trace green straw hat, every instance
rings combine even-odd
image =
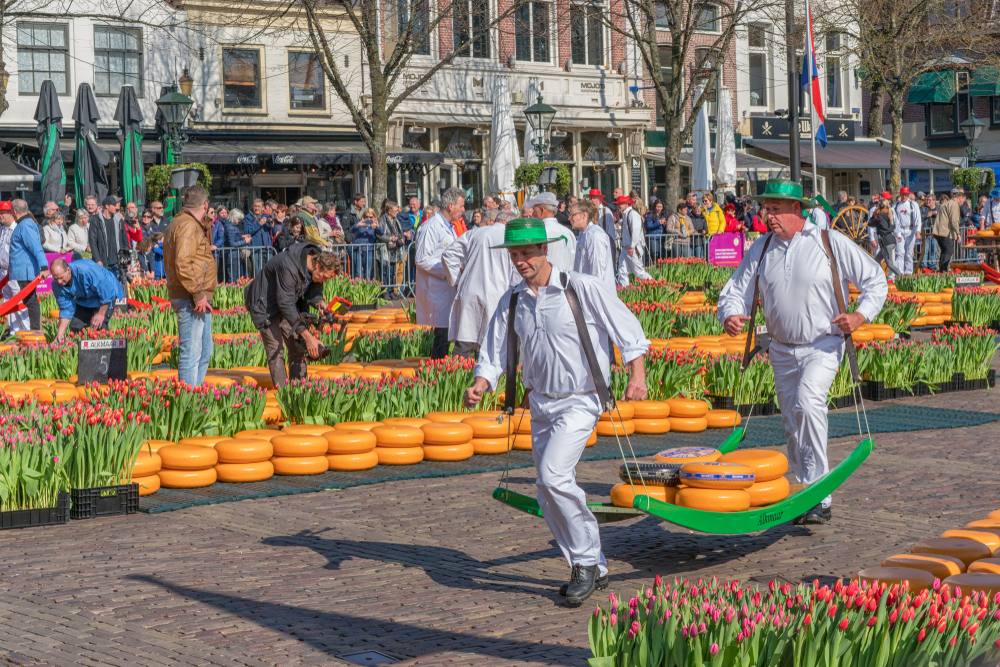
[[[535,218],[517,218],[506,223],[504,239],[504,243],[497,246],[492,246],[492,249],[498,249],[521,246],[550,243],[561,241],[566,242],[565,238],[561,236],[553,238],[549,238],[546,231],[545,224],[542,220]]]
[[[765,193],[751,198],[758,201],[769,199],[787,199],[799,201],[806,208],[815,208],[817,203],[803,196],[802,185],[788,179],[772,179],[767,182]]]

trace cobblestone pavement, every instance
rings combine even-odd
[[[414,480],[326,492],[222,504],[155,515],[137,515],[76,522],[63,526],[0,533],[0,665],[343,665],[338,655],[377,650],[399,659],[398,666],[584,664],[589,654],[585,624],[594,604],[566,609],[555,589],[569,574],[543,521],[516,512],[488,498],[498,476],[493,474]],[[911,543],[961,525],[1000,507],[996,423],[971,428],[876,435],[877,451],[835,496],[833,524],[815,528],[784,526],[745,536],[707,536],[647,518],[602,526],[602,537],[611,572],[612,590],[628,596],[656,574],[747,579],[778,576],[793,581],[849,575],[908,548]],[[900,402],[929,406],[996,411],[997,391],[943,395]],[[593,499],[606,498],[616,476],[614,461],[581,463],[578,481]],[[838,461],[858,443],[856,437],[831,441],[831,460]],[[533,476],[529,469],[513,471],[514,488],[532,494]]]

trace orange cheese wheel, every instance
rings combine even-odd
[[[782,477],[787,471],[789,466],[787,457],[780,452],[762,449],[746,449],[735,451],[721,456],[717,461],[722,462],[739,464],[748,466],[753,470],[755,477],[755,483],[768,482]]]
[[[975,540],[963,538],[931,538],[915,543],[911,549],[911,553],[936,554],[949,555],[963,561],[967,567],[970,563],[982,558],[990,557],[992,553],[991,549],[981,542]]]
[[[395,427],[382,425],[372,429],[371,433],[375,436],[378,446],[393,447],[417,447],[424,443],[425,438],[424,431],[420,428],[405,426]]]
[[[463,423],[469,425],[473,432],[473,438],[502,439],[506,440],[508,436],[513,433],[513,426],[508,418],[504,418],[499,421],[495,418],[485,417],[470,417],[463,420]]]
[[[383,426],[382,422],[366,421],[354,421],[350,422],[343,422],[339,423],[334,426],[334,430],[371,430],[379,426]]]
[[[471,443],[475,455],[488,455],[506,453],[510,447],[510,440],[505,437],[501,438],[472,438]]]
[[[645,400],[647,401],[629,401],[627,404],[633,408],[633,414],[632,419],[642,419],[659,420],[664,419],[670,416],[670,407],[666,402],[662,401]]]
[[[173,470],[163,469],[157,474],[160,480],[161,486],[167,488],[198,488],[208,486],[214,484],[218,478],[214,466],[206,469],[196,470]]]
[[[989,572],[969,572],[951,576],[942,582],[954,588],[956,586],[961,587],[963,591],[985,591],[991,598],[1000,592],[1000,574]]]
[[[891,567],[873,567],[862,570],[858,573],[857,580],[871,583],[877,581],[890,586],[908,581],[910,590],[917,591],[924,590],[931,587],[934,581],[935,577],[928,572],[911,568]]]
[[[976,520],[966,524],[965,528],[972,529],[995,528],[1000,528],[1000,520],[994,519],[985,519],[983,520]]]
[[[329,454],[326,456],[329,466],[329,470],[338,471],[351,471],[366,470],[375,467],[378,463],[378,456],[373,447],[371,451],[353,454]]]
[[[600,415],[600,421],[612,421],[621,422],[631,420],[634,416],[634,409],[631,403],[622,401],[617,403],[615,409],[611,412],[605,412]]]
[[[159,455],[155,452],[151,453],[147,450],[143,448],[139,453],[133,466],[131,476],[133,480],[138,477],[146,477],[154,475],[162,468],[162,461]]]
[[[596,445],[597,441],[597,433],[595,428],[586,442],[586,447],[590,447]]]
[[[460,423],[464,418],[468,417],[468,413],[453,411],[429,412],[425,417],[429,422],[436,423]]]
[[[231,440],[232,438],[225,436],[193,436],[181,440],[176,444],[190,446],[197,446],[214,447],[217,443]]]
[[[700,432],[708,429],[708,423],[706,417],[676,417],[672,416],[668,418],[671,424],[671,431],[676,432]]]
[[[596,431],[598,436],[613,437],[621,437],[635,433],[635,423],[631,420],[622,422],[602,421],[597,422]]]
[[[1000,521],[1000,510],[996,510],[992,511],[987,515],[987,519]]]
[[[408,427],[419,428],[424,424],[431,423],[429,420],[422,418],[388,418],[381,421],[384,426],[404,426]]]
[[[660,485],[642,484],[636,484],[633,492],[633,485],[626,483],[619,483],[612,487],[610,494],[612,503],[617,507],[632,508],[635,495],[647,495],[651,498],[658,500],[662,502],[667,502],[666,491],[667,487]]]
[[[474,453],[474,448],[470,441],[462,444],[446,445],[423,445],[424,456],[424,460],[431,461],[459,461],[468,459],[472,457]]]
[[[248,464],[268,461],[274,454],[274,448],[271,441],[259,439],[248,438],[244,439],[235,439],[217,444],[215,448],[218,453],[219,464]],[[220,481],[232,481],[230,480],[223,480],[220,476]],[[294,436],[282,436],[288,438]]]
[[[471,418],[491,418],[495,419],[503,414],[501,410],[494,410],[492,411],[473,411],[464,413],[463,422]]]
[[[788,481],[784,476],[777,479],[755,483],[747,489],[750,496],[751,507],[760,507],[769,505],[778,502],[787,498],[790,492],[790,485]]]
[[[280,435],[322,436],[325,433],[335,428],[327,425],[297,424],[292,424],[281,429]]]
[[[736,512],[745,511],[750,508],[750,499],[747,491],[740,489],[711,489],[686,487],[676,493],[676,505],[697,510],[719,512]]]
[[[421,427],[424,437],[422,442],[426,445],[451,445],[466,444],[470,442],[473,437],[473,429],[468,425],[460,422],[454,423],[437,423],[427,424]]]
[[[235,439],[260,439],[269,441],[275,437],[282,434],[282,431],[271,429],[251,429],[238,432],[232,436]]]
[[[66,402],[75,400],[79,398],[78,392],[73,385],[61,386],[56,385],[51,387],[38,387],[33,390],[33,393],[40,403],[50,404]]]
[[[511,421],[513,425],[513,432],[525,435],[531,435],[531,417],[529,413],[525,413],[521,416],[516,414],[511,417]]]
[[[155,494],[161,487],[161,481],[157,473],[146,477],[133,477],[131,482],[139,484],[139,497]]]
[[[702,447],[683,447],[664,450],[654,456],[654,461],[669,463],[678,463],[682,464],[698,462],[706,462],[717,461],[721,456],[721,452],[717,449]]]
[[[983,572],[1000,574],[1000,558],[994,557],[977,560],[968,567],[968,572]]]
[[[143,451],[148,451],[157,452],[161,447],[174,445],[178,443],[172,441],[160,440],[146,440],[142,446]]]
[[[529,434],[516,434],[513,438],[511,444],[511,449],[521,451],[532,451],[532,436]]]
[[[966,570],[965,564],[960,560],[950,556],[938,554],[898,554],[887,559],[882,562],[882,567],[900,567],[924,570],[936,578],[943,579]]]
[[[218,462],[218,454],[214,447],[178,444],[159,448],[158,453],[162,462],[162,469],[169,470],[203,470],[214,467]],[[166,481],[162,480],[166,486]]]
[[[370,431],[360,430],[336,430],[323,434],[328,446],[327,455],[357,455],[373,451],[377,444],[377,437]]]
[[[670,431],[670,422],[668,418],[634,418],[632,422],[634,426],[634,432],[640,434],[662,434]]]
[[[276,456],[271,459],[274,469],[274,474],[286,476],[299,476],[319,474],[326,472],[330,466],[325,454],[316,456],[304,456],[282,457]]]
[[[326,456],[328,445],[326,438],[321,435],[281,435],[272,439],[270,443],[273,447],[273,457],[289,457],[304,458]]]
[[[687,463],[683,465],[679,472],[681,483],[688,487],[710,489],[748,489],[755,481],[752,469],[746,465],[718,462]]]
[[[705,417],[709,410],[708,404],[703,401],[699,401],[683,399],[668,399],[664,402],[669,406],[669,417]]]
[[[988,547],[991,552],[1000,547],[1000,536],[993,532],[957,529],[944,531],[941,536],[943,538],[962,538],[974,540],[982,543]]]
[[[397,448],[389,447],[376,447],[375,451],[379,465],[409,465],[418,463],[422,461],[424,455],[422,447]]]
[[[705,417],[708,428],[730,428],[739,425],[742,420],[741,416],[736,410],[710,410]]]
[[[264,481],[271,478],[274,474],[274,467],[270,460],[263,461],[236,463],[220,463],[215,467],[217,474],[217,481],[229,483],[240,483]]]

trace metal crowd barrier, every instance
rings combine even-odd
[[[673,234],[649,234],[645,235],[646,251],[644,258],[644,265],[648,267],[655,265],[660,259],[669,259],[691,257],[707,258],[707,242],[704,234],[694,233],[686,237]]]
[[[213,253],[215,258],[217,273],[216,277],[218,282],[233,283],[242,278],[252,279],[261,271],[263,267],[277,252],[276,248],[264,246],[257,247],[246,246],[238,248],[224,247],[216,249]]]
[[[330,246],[330,250],[340,258],[342,270],[353,278],[361,278],[380,281],[383,285],[387,295],[397,294],[410,298],[414,296],[415,272],[415,247],[413,243],[390,249],[386,244],[343,244]]]

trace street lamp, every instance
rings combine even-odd
[[[532,145],[536,153],[539,163],[543,162],[548,152],[548,131],[553,119],[557,112],[554,108],[543,103],[541,94],[539,95],[536,103],[525,109],[524,113],[535,137],[532,141]]]
[[[169,92],[164,95],[155,102],[167,125],[167,134],[165,138],[168,151],[168,164],[180,164],[183,144],[187,142],[187,137],[182,131],[184,123],[194,102],[191,98],[179,92],[177,83],[173,83]]]
[[[970,117],[965,121],[959,124],[968,141],[967,154],[970,168],[975,165],[978,154],[978,150],[975,146],[975,143],[981,135],[986,126],[986,124],[975,117],[975,113],[970,110]]]

